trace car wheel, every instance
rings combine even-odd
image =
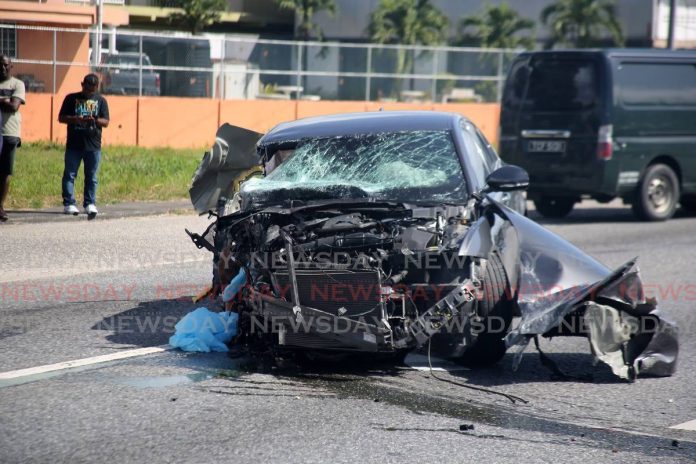
[[[562,197],[554,197],[544,196],[534,201],[537,211],[545,217],[550,218],[561,218],[567,216],[572,210],[576,201],[574,198]]]
[[[488,261],[483,278],[483,298],[479,301],[477,313],[482,319],[484,331],[479,333],[472,345],[466,350],[458,361],[468,367],[486,367],[496,363],[505,355],[506,347],[503,338],[509,331],[516,302],[510,293],[510,287],[505,270],[499,256],[494,253]]]
[[[636,192],[636,197],[632,207],[634,213],[639,219],[649,221],[662,221],[672,217],[676,209],[679,197],[679,184],[677,176],[669,166],[662,164],[656,164],[648,167],[644,174]]]

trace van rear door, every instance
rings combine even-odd
[[[582,184],[583,190],[600,183],[602,175],[597,170],[597,142],[600,125],[606,120],[603,92],[607,85],[602,78],[604,74],[604,59],[600,53],[585,52],[571,53],[543,52],[529,55],[513,64],[504,95],[501,119],[501,150],[506,161],[520,165],[529,171],[531,179],[530,188],[559,186],[570,187],[574,184]]]

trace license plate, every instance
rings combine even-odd
[[[566,141],[560,141],[538,140],[529,140],[528,143],[528,152],[565,152],[566,148]]]

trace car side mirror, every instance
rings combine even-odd
[[[500,192],[526,190],[529,184],[529,175],[523,168],[513,165],[506,165],[496,170],[489,175],[486,180],[486,186],[484,189],[485,192]]]

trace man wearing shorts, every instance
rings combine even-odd
[[[0,222],[8,221],[8,216],[4,208],[10,184],[10,178],[13,173],[14,160],[17,147],[21,146],[21,115],[19,111],[20,105],[25,104],[25,87],[22,81],[11,76],[12,63],[9,56],[2,54],[0,58],[0,110],[2,114],[2,142],[0,152]]]

